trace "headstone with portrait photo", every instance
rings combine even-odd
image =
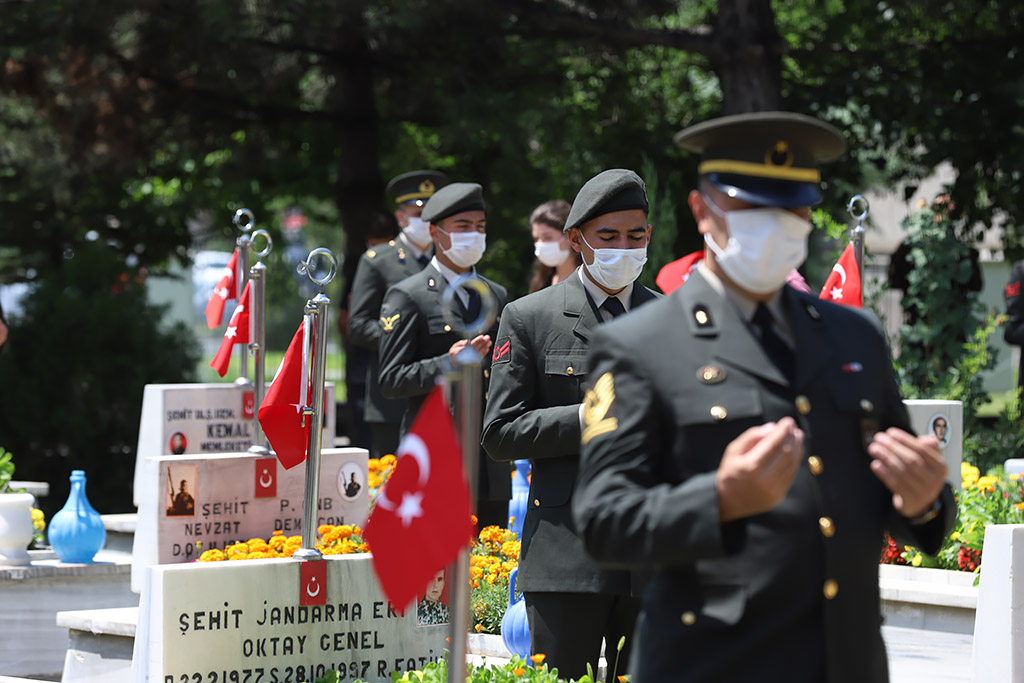
[[[947,466],[947,480],[956,492],[961,488],[961,464],[963,448],[963,406],[962,401],[929,399],[908,399],[903,401],[907,408],[912,427],[918,435],[931,435],[936,437]]]
[[[268,539],[275,531],[289,536],[302,534],[305,467],[300,465],[286,471],[275,457],[248,453],[184,456],[159,456],[150,458],[144,463],[143,492],[133,550],[132,589],[137,592],[141,589],[143,569],[149,565],[193,562],[205,550],[222,549],[233,543],[258,538]],[[368,451],[358,448],[332,448],[321,450],[320,484],[317,525],[364,525],[369,510]]]
[[[393,673],[420,669],[443,656],[450,630],[446,623],[421,624],[415,604],[402,614],[393,608],[380,590],[369,555],[342,555],[311,561],[291,559],[162,565],[146,568],[132,663],[132,681],[136,683],[188,681],[192,683],[313,681],[330,670],[339,671],[341,679],[387,683]]]
[[[155,384],[145,385],[134,476],[133,503],[140,508],[143,467],[146,458],[165,455],[189,456],[200,454],[245,452],[253,443],[255,435],[255,391],[251,385],[218,383],[196,384]],[[333,444],[336,426],[334,410],[327,410],[324,416],[324,443]],[[334,384],[327,382],[325,405],[334,406]]]

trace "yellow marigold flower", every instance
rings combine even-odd
[[[1015,504],[1015,507],[1019,510],[1024,511],[1024,502],[1019,503]]]
[[[355,527],[348,525],[341,525],[337,527],[336,526],[338,538],[346,539],[353,535]]]
[[[470,566],[470,577],[473,579],[478,579],[482,578],[483,570],[478,566]]]
[[[546,656],[547,655],[539,653],[531,656],[531,660],[532,660],[534,664],[539,665],[545,660]]]
[[[486,577],[486,581],[491,585],[493,585],[497,577],[493,574],[490,574]]]
[[[379,475],[371,471],[368,476],[368,483],[370,487],[375,489],[379,488],[383,485],[384,481]]]
[[[504,541],[501,547],[501,553],[510,558],[518,558],[520,553],[520,542],[514,540]]]
[[[225,554],[220,549],[212,549],[203,552],[200,557],[200,561],[208,562],[211,561],[225,561]]]
[[[1020,474],[1018,473],[1010,473],[1007,477],[1011,480],[1017,481],[1016,480],[1020,479]]]
[[[513,673],[517,676],[521,676],[525,673],[525,669],[521,667],[520,667],[513,669]]]
[[[477,633],[481,633],[484,629],[484,628],[483,624],[478,623],[475,625],[475,629]]]
[[[921,554],[916,554],[913,558],[911,563],[913,567],[918,567],[922,564],[923,558]]]
[[[287,543],[287,539],[284,537],[280,531],[276,531],[274,536],[269,539],[268,544],[270,547],[279,549]]]
[[[368,461],[368,468],[369,472],[374,472],[374,473],[379,471],[381,467],[380,460],[376,458],[370,458]]]
[[[330,525],[325,524],[317,526],[317,534],[322,536],[330,532],[334,528]]]
[[[388,468],[393,467],[397,463],[397,459],[395,455],[391,454],[388,454],[383,456],[380,460],[381,465]]]
[[[950,534],[950,539],[955,541],[960,539],[960,534],[958,531],[954,531],[954,532]]]

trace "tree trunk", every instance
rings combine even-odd
[[[719,78],[723,95],[723,113],[730,114],[776,110],[780,104],[781,65],[782,41],[775,26],[775,17],[768,0],[719,0],[713,34],[716,38],[717,49],[711,58],[712,66]]]

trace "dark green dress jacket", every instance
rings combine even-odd
[[[485,413],[482,445],[492,458],[503,461],[531,459],[532,467],[530,495],[523,531],[521,559],[517,581],[520,590],[628,594],[630,590],[630,572],[601,569],[586,555],[571,516],[570,500],[577,474],[580,443],[580,405],[583,399],[587,356],[592,337],[599,324],[598,314],[576,272],[565,281],[512,302],[505,309],[492,354],[490,394]],[[655,299],[659,295],[637,284],[633,290],[629,320],[636,308]]]
[[[890,356],[880,325],[861,311],[834,305],[785,287],[783,295],[795,343],[795,380],[791,385],[773,365],[732,303],[715,291],[698,270],[680,290],[622,320],[603,326],[593,340],[590,373],[596,384],[589,406],[574,513],[589,553],[607,566],[655,570],[646,592],[633,655],[635,682],[765,681],[851,683],[888,680],[879,603],[878,567],[884,531],[927,552],[937,551],[956,514],[951,489],[942,490],[942,515],[916,528],[893,510],[892,495],[870,470],[866,445],[876,431],[895,426],[910,431],[907,414],[896,386]],[[723,525],[718,521],[715,474],[725,446],[748,428],[792,415],[806,435],[805,460],[784,500],[769,512]]]

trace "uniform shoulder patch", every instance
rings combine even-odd
[[[594,438],[615,431],[618,427],[618,419],[610,414],[615,400],[614,383],[612,372],[605,372],[596,382],[593,387],[586,392],[583,412],[584,426],[580,444],[585,445]]]
[[[388,332],[393,330],[395,325],[399,319],[401,314],[397,313],[391,316],[382,316],[380,319],[381,324],[384,332]]]
[[[497,339],[493,347],[492,356],[492,363],[509,363],[511,359],[511,340],[508,336]]]

